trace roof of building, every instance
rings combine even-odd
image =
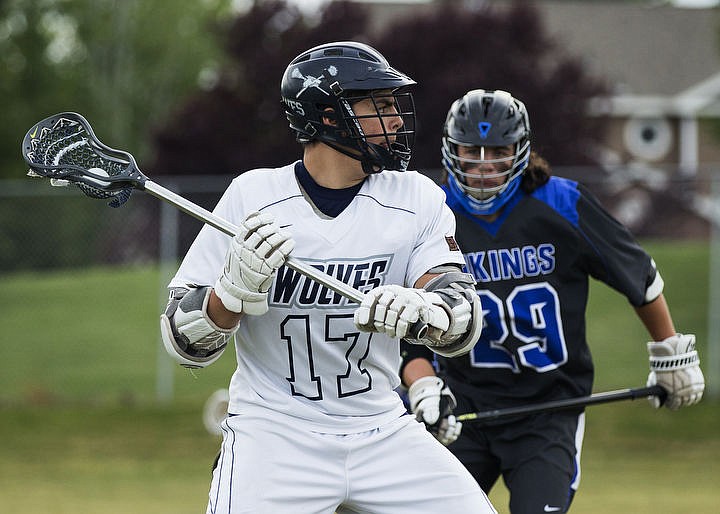
[[[559,39],[566,42],[568,52],[582,56],[590,71],[609,80],[618,95],[676,95],[708,79],[720,71],[720,8],[692,9],[675,7],[660,2],[574,1],[543,1],[535,4],[542,13],[548,30]]]
[[[632,2],[617,0],[547,0],[532,2],[542,16],[549,33],[556,39],[567,54],[580,57],[591,74],[609,81],[614,95],[609,101],[599,102],[593,106],[594,112],[624,115],[643,113],[658,114],[720,116],[720,7],[689,8],[674,6],[672,1],[649,0]],[[440,0],[383,0],[361,0],[371,5],[376,13],[375,24],[378,29],[389,20],[404,13],[429,10]],[[463,0],[468,7],[484,5],[509,6],[513,0]]]

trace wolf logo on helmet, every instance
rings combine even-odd
[[[303,88],[297,93],[296,98],[298,98],[309,88],[316,88],[329,97],[329,93],[319,86],[326,79],[328,74],[333,78],[337,73],[337,68],[334,66],[330,66],[326,71],[325,69],[319,77],[309,76],[305,77],[298,68],[293,69],[292,74],[292,78],[296,78],[303,81]]]

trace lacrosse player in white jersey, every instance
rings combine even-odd
[[[208,226],[202,229],[170,284],[170,300],[160,322],[167,350],[186,367],[205,367],[219,358],[234,334],[237,366],[229,385],[228,417],[222,422],[223,440],[210,489],[207,513],[366,513],[389,514],[496,512],[476,482],[454,456],[407,411],[395,390],[399,385],[399,338],[412,337],[411,327],[417,322],[428,324],[427,335],[412,341],[447,357],[467,353],[480,334],[482,318],[472,276],[460,272],[464,259],[454,240],[455,221],[441,189],[423,175],[407,169],[414,129],[414,106],[406,88],[416,82],[394,68],[373,48],[356,42],[336,42],[309,49],[292,61],[282,77],[281,96],[290,126],[303,148],[302,160],[280,168],[248,170],[234,180],[217,205],[214,213],[242,228],[234,239]],[[290,254],[366,294],[360,306],[283,265]]]

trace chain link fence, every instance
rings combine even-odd
[[[43,270],[117,264],[127,265],[177,261],[185,253],[201,226],[200,222],[153,197],[136,190],[127,204],[117,209],[108,208],[105,201],[87,198],[73,187],[49,187],[47,180],[0,180],[0,270],[4,273],[28,270]],[[616,217],[630,228],[638,238],[706,239],[711,235],[712,220],[718,216],[711,193],[712,170],[708,169],[693,178],[661,170],[645,170],[644,175],[625,168],[622,173],[592,168],[568,168],[555,169],[557,175],[582,181],[593,191]],[[233,176],[161,176],[158,183],[211,211]],[[436,181],[440,180],[441,172],[435,169],[427,174]]]
[[[80,269],[94,266],[133,265],[158,266],[161,277],[170,278],[201,227],[201,222],[150,195],[135,191],[125,206],[115,209],[106,206],[107,201],[90,199],[72,187],[50,187],[46,180],[0,180],[0,274],[30,271]],[[708,325],[709,356],[706,365],[709,377],[720,375],[720,340],[720,302],[720,201],[720,165],[704,167],[691,176],[670,168],[555,168],[554,174],[581,181],[598,196],[603,204],[640,239],[700,240],[709,242],[711,258],[709,278]],[[211,211],[233,176],[159,176],[157,183]],[[165,362],[158,370],[158,397],[172,397],[171,368]],[[720,380],[711,380],[709,395],[720,396]],[[439,169],[426,173],[438,182],[442,174]],[[164,290],[157,293],[164,298]]]
[[[187,249],[202,225],[199,221],[180,213],[168,213],[162,202],[147,194],[135,191],[126,205],[116,209],[107,206],[107,201],[88,198],[74,187],[50,187],[47,180],[0,180],[0,268],[4,274],[19,271],[80,268],[95,265],[128,265],[157,263],[163,259],[177,260]],[[202,177],[165,177],[162,184],[201,206],[211,210],[233,177],[227,176],[206,176]],[[172,235],[172,248],[168,247],[168,234]]]

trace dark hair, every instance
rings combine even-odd
[[[523,191],[528,194],[532,193],[538,188],[547,183],[552,173],[549,163],[542,157],[534,151],[531,151],[529,163],[526,169],[524,170],[520,185]]]

